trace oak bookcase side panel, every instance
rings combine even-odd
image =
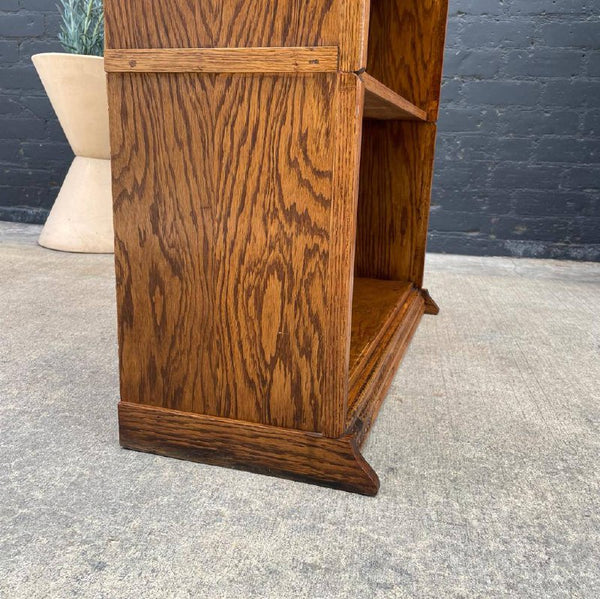
[[[340,25],[340,0],[279,0],[275,2],[258,2],[254,0],[129,0],[125,2],[118,0],[105,0],[106,28],[106,47],[119,49],[146,48],[204,48],[338,45]]]
[[[355,275],[362,277],[413,282],[418,287],[422,286],[423,269],[426,241],[435,140],[435,124],[406,121],[390,121],[364,120],[363,129],[357,226],[356,257]]]
[[[436,121],[439,102],[448,0],[371,0],[367,70],[375,78],[426,112],[430,121]]]
[[[309,431],[321,431],[323,402],[334,395],[325,357],[330,340],[327,299],[333,165],[335,150],[334,119],[336,74],[299,75],[109,74],[119,327],[121,398],[126,401]]]

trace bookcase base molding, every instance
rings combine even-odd
[[[386,395],[398,365],[406,350],[430,299],[426,290],[411,289],[409,295],[391,311],[387,325],[381,332],[382,339],[374,347],[360,370],[354,373],[356,381],[350,403],[353,407],[348,416],[346,433],[338,438],[328,438],[321,434],[234,420],[123,401],[119,402],[119,423],[120,443],[124,448],[209,464],[240,469],[262,474],[273,475],[367,495],[377,495],[380,483],[377,475],[360,453],[360,449],[368,434]]]
[[[210,464],[240,469],[313,483],[367,495],[375,495],[379,488],[379,478],[359,452],[356,435],[345,435],[336,439],[327,438],[319,434],[249,423],[137,404],[122,402],[119,405],[120,443],[125,448]]]

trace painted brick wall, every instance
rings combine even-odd
[[[56,39],[59,23],[59,17],[55,0],[0,0],[0,220],[14,220],[26,222],[44,222],[73,156],[44,92],[30,59],[31,54],[50,51],[61,51]]]
[[[440,123],[429,250],[446,252],[600,260],[600,1],[590,0],[451,0]]]
[[[450,0],[450,12],[429,247],[431,251],[600,260],[600,0]],[[72,156],[29,59],[32,53],[60,50],[55,38],[59,22],[54,0],[0,0],[0,219],[43,223]]]

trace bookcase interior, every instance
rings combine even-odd
[[[375,79],[406,100],[427,113],[429,120],[434,120],[437,114],[447,8],[446,3],[440,0],[371,0],[370,5],[369,33],[366,72]]]
[[[348,426],[352,426],[369,398],[368,388],[382,368],[381,360],[399,353],[392,350],[402,336],[411,330],[418,311],[419,294],[418,289],[420,265],[418,247],[423,241],[423,220],[428,210],[428,197],[415,182],[415,178],[422,179],[424,165],[421,160],[422,133],[427,131],[427,124],[401,118],[393,119],[366,118],[363,122],[357,213],[349,371]]]
[[[386,361],[399,360],[419,320],[422,308],[419,291],[422,286],[436,127],[447,3],[437,0],[371,0],[366,71],[360,75],[365,90],[358,197],[349,371],[348,428],[355,426],[355,422],[373,418],[377,408],[375,387],[385,383],[379,379],[391,370]]]

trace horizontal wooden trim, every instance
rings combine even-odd
[[[203,48],[126,49],[106,49],[105,54],[105,71],[110,72],[194,72],[217,73],[245,73],[255,72],[259,73],[298,72],[335,72],[338,67],[338,46],[310,46],[305,47]]]
[[[359,76],[364,85],[365,90],[364,117],[368,118],[386,120],[410,120],[427,121],[427,112],[421,109],[410,102],[367,73],[365,72]]]
[[[328,438],[318,434],[174,410],[123,401],[119,403],[119,420],[120,442],[123,447],[177,458],[280,476],[374,496],[380,487],[378,477],[358,451],[354,437],[349,435],[336,439]]]

